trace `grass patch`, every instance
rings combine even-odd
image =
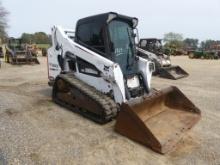
[[[41,49],[46,48],[44,49],[48,49],[50,46],[50,44],[37,44],[37,47]]]

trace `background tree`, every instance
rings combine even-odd
[[[220,46],[220,41],[216,40],[218,41],[212,40],[205,40],[207,41],[202,41],[201,44],[201,49],[204,50],[210,50],[215,49]]]
[[[51,42],[50,36],[43,32],[37,32],[33,34],[25,33],[23,33],[21,37],[22,41],[22,43],[35,44],[50,44]]]
[[[32,34],[27,33],[23,33],[21,37],[22,43],[27,43],[31,44],[31,43],[35,42],[34,37],[34,35]]]
[[[171,49],[181,49],[183,46],[183,38],[182,34],[170,32],[170,33],[165,34],[164,37],[165,47]]]
[[[199,40],[197,39],[190,38],[186,38],[183,42],[185,50],[186,49],[194,49],[194,50],[198,48]]]
[[[7,38],[7,34],[6,29],[8,26],[7,21],[7,17],[9,13],[8,12],[2,5],[1,0],[0,3],[0,38],[4,40]]]
[[[50,42],[49,36],[45,33],[43,32],[38,32],[34,34],[34,39],[36,44],[49,44]]]

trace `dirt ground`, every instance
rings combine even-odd
[[[220,60],[191,60],[183,56],[178,57],[173,57],[173,64],[180,65],[191,75],[187,78],[175,81],[154,77],[152,81],[152,86],[156,88],[161,88],[173,85],[177,86],[202,110],[202,119],[180,142],[174,152],[165,155],[161,155],[114,132],[114,127],[115,121],[109,123],[103,126],[94,123],[82,117],[55,104],[51,100],[51,89],[47,84],[47,75],[46,58],[40,58],[41,65],[27,66],[12,66],[7,64],[3,64],[0,70],[0,164],[53,164],[114,165],[165,165],[169,164],[188,165],[219,165],[220,163]]]

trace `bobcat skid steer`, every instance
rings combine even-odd
[[[189,74],[185,71],[179,66],[175,66],[171,65],[171,60],[169,56],[163,53],[161,41],[160,39],[152,38],[149,38],[145,39],[140,39],[139,45],[137,49],[139,51],[139,55],[143,58],[147,58],[151,60],[155,63],[155,70],[154,74],[159,76],[165,78],[176,80],[182,78],[187,77]]]
[[[149,60],[137,56],[136,51],[134,30],[138,23],[138,19],[125,16],[110,12],[81,19],[77,22],[76,29],[64,29],[59,26],[52,27],[52,46],[48,51],[48,69],[49,85],[53,86],[52,98],[56,103],[82,115],[98,123],[104,124],[117,117],[115,129],[118,133],[145,145],[160,153],[165,153],[172,150],[173,148],[184,134],[186,132],[195,125],[200,118],[200,111],[177,87],[172,87],[159,91],[151,90],[151,76],[155,69],[154,64]]]

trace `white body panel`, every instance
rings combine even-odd
[[[49,80],[54,81],[58,74],[59,75],[61,71],[61,69],[59,65],[58,61],[55,57],[54,59],[54,54],[58,53],[51,47],[52,48],[48,49],[48,57],[47,55],[48,61],[48,76]]]
[[[159,62],[161,66],[170,66],[171,64],[171,60],[166,58],[168,56],[164,54],[163,53],[163,57],[159,57],[155,54],[146,50],[144,50],[138,47],[136,47],[138,51],[148,56],[149,60],[154,60],[158,61],[158,64]]]
[[[139,65],[138,63],[139,69],[143,74],[146,79],[147,80],[151,80],[152,76],[152,72],[155,71],[155,65],[146,60],[146,59],[139,57]],[[146,83],[149,90],[151,87],[151,81],[146,81]],[[153,67],[151,70],[150,67]]]
[[[113,97],[114,95],[115,102],[120,104],[127,101],[125,93],[124,78],[123,74],[119,65],[100,55],[94,52],[75,42],[74,41],[74,31],[66,28],[66,30],[59,26],[57,26],[52,28],[52,47],[48,51],[48,76],[50,81],[54,81],[57,76],[61,73],[61,71],[65,72],[69,72],[71,71],[68,65],[68,61],[70,58],[67,54],[67,52],[70,53],[71,59],[78,57],[91,64],[95,66],[101,74],[101,76],[97,77],[86,74],[80,73],[76,64],[76,70],[73,72],[76,77],[86,83],[94,87],[98,90],[104,93],[108,93],[113,92]],[[147,86],[150,88],[150,84],[152,72],[154,71],[150,67],[150,63],[152,66],[152,62],[142,58],[138,62],[138,67],[140,71],[144,74]],[[58,61],[58,56],[62,56],[64,60],[63,62],[64,66],[63,70],[62,70]],[[90,69],[91,70],[86,70],[92,73],[95,71]]]

